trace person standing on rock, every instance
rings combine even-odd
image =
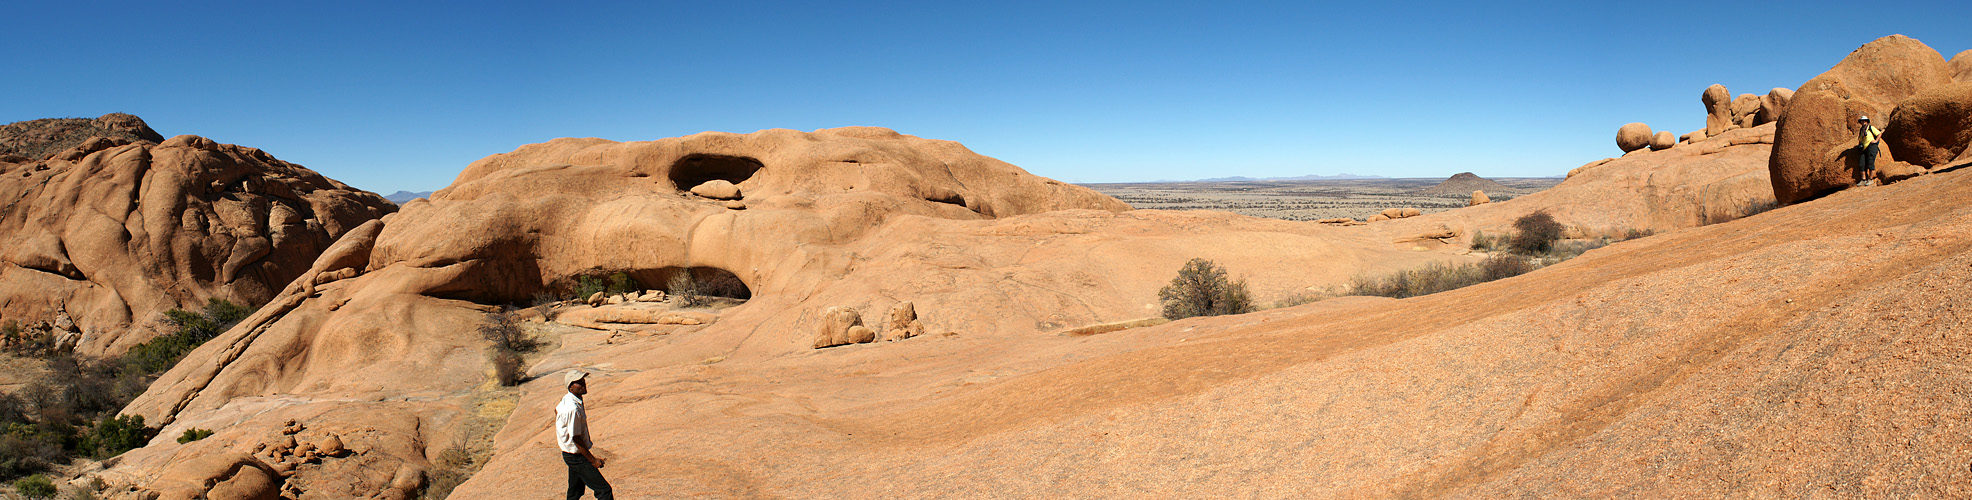
[[[597,500],[613,500],[613,489],[598,470],[605,466],[605,460],[594,455],[591,449],[593,445],[589,431],[583,397],[587,394],[585,371],[571,370],[564,374],[567,392],[556,407],[555,432],[558,446],[562,452],[564,463],[568,466],[567,499],[576,500],[582,496],[585,487],[593,492]]]
[[[1871,125],[1869,117],[1865,116],[1858,117],[1860,126],[1858,148],[1860,161],[1859,166],[1862,179],[1859,185],[1866,186],[1875,186],[1875,161],[1880,149],[1879,145],[1882,131]]]

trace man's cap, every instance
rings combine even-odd
[[[1865,115],[1859,117],[1859,121],[1870,121],[1869,117]]]
[[[575,383],[573,382],[584,380],[587,374],[585,372],[578,370],[570,370],[564,373],[564,385]]]

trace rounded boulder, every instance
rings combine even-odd
[[[1972,82],[1959,82],[1926,91],[1901,102],[1890,116],[1887,123],[1883,128],[1887,144],[1898,159],[1929,168],[1945,166],[1964,153],[1972,143]]]
[[[1670,131],[1659,131],[1653,135],[1649,146],[1653,150],[1662,150],[1669,149],[1677,144],[1678,140],[1676,136]]]
[[[1652,140],[1652,132],[1649,126],[1643,123],[1633,123],[1622,125],[1616,135],[1616,142],[1620,150],[1626,153],[1641,149],[1649,146]]]

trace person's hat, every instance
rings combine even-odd
[[[1858,121],[1861,122],[1866,122],[1871,120],[1866,115],[1862,116],[1860,116]]]
[[[564,386],[575,382],[584,380],[587,374],[585,372],[578,370],[570,370],[564,373]]]

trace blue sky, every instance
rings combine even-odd
[[[960,141],[976,151],[1067,182],[1107,182],[1347,173],[1442,178],[1466,170],[1493,177],[1554,175],[1617,152],[1612,138],[1619,125],[1636,120],[1680,134],[1703,127],[1701,90],[1717,82],[1738,94],[1799,85],[1865,42],[1895,32],[1915,37],[1950,57],[1972,46],[1972,4],[1953,2],[1780,3],[1500,2],[1220,3],[1214,2],[980,3],[652,2],[488,2],[345,2],[131,3],[13,2],[4,8],[10,31],[8,76],[0,80],[0,122],[124,112],[138,114],[166,136],[189,133],[262,149],[361,188],[383,193],[438,189],[478,158],[557,137],[647,140],[702,132],[873,125],[923,137]]]

